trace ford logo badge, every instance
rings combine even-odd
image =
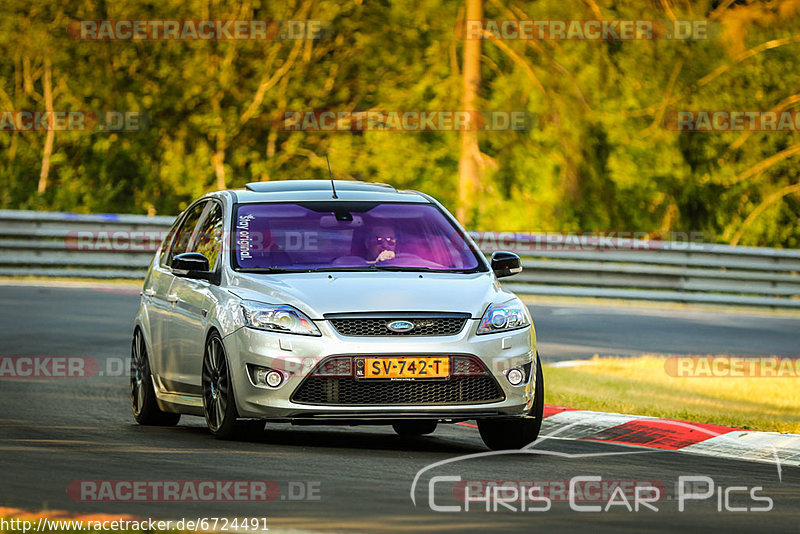
[[[414,327],[414,325],[411,321],[399,320],[387,323],[387,327],[390,331],[398,333],[403,333],[411,331]]]

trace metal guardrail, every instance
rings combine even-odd
[[[510,290],[525,294],[614,298],[794,308],[800,308],[800,250],[742,247],[682,241],[658,241],[590,236],[586,240],[574,235],[473,232],[473,237],[485,253],[501,250],[515,251],[523,257],[524,272],[503,284]]]
[[[504,281],[505,288],[523,294],[616,298],[793,308],[800,308],[800,250],[742,247],[711,244],[590,236],[584,239],[574,235],[470,232],[481,248],[487,254],[497,250],[512,250],[523,258],[524,273]],[[0,276],[37,276],[142,279],[154,253],[174,218],[107,214],[86,215],[48,212],[0,210]]]
[[[143,279],[155,251],[174,220],[174,217],[151,217],[136,215],[96,214],[89,215],[66,213],[9,210],[0,210],[0,276],[24,276],[114,278]]]

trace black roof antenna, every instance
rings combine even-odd
[[[338,199],[338,197],[336,193],[334,181],[332,174],[329,160],[327,151],[326,153],[326,159],[328,167],[331,182],[332,192],[333,193],[332,198],[334,199]]]

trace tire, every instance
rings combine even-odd
[[[438,423],[437,421],[423,420],[416,420],[414,421],[400,421],[392,425],[393,429],[399,436],[408,437],[412,437],[425,435],[433,433],[436,430]]]
[[[219,439],[241,439],[262,432],[265,426],[265,421],[250,420],[238,421],[234,391],[232,384],[227,358],[221,338],[217,332],[213,332],[209,337],[206,343],[203,360],[202,378],[203,410],[207,425],[212,434]]]
[[[156,400],[145,340],[141,331],[138,327],[134,333],[131,352],[130,378],[131,396],[131,406],[135,420],[141,425],[162,426],[174,426],[179,422],[180,414],[165,412],[159,408]]]
[[[487,447],[492,450],[498,450],[519,449],[531,443],[537,439],[542,425],[544,402],[544,380],[540,361],[537,353],[536,364],[536,388],[533,405],[527,417],[500,419],[486,419],[477,421],[481,437]]]

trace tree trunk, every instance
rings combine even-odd
[[[480,154],[477,131],[469,129],[461,132],[459,168],[457,217],[462,224],[468,224],[467,218],[469,210],[474,206],[475,198],[475,191],[481,179],[478,159]],[[481,40],[475,39],[465,39],[464,44],[462,75],[463,79],[463,89],[462,110],[467,112],[474,116],[481,79],[480,72]],[[466,20],[479,20],[483,18],[482,0],[466,0]]]
[[[212,156],[212,162],[216,177],[216,190],[222,190],[226,189],[226,180],[224,166],[226,144],[225,146],[225,133],[218,133],[216,140],[216,152]]]
[[[44,93],[46,110],[48,115],[48,128],[46,136],[42,160],[42,165],[37,190],[39,194],[45,193],[47,186],[50,162],[54,141],[54,135],[53,110],[51,61],[48,56],[44,61]]]

